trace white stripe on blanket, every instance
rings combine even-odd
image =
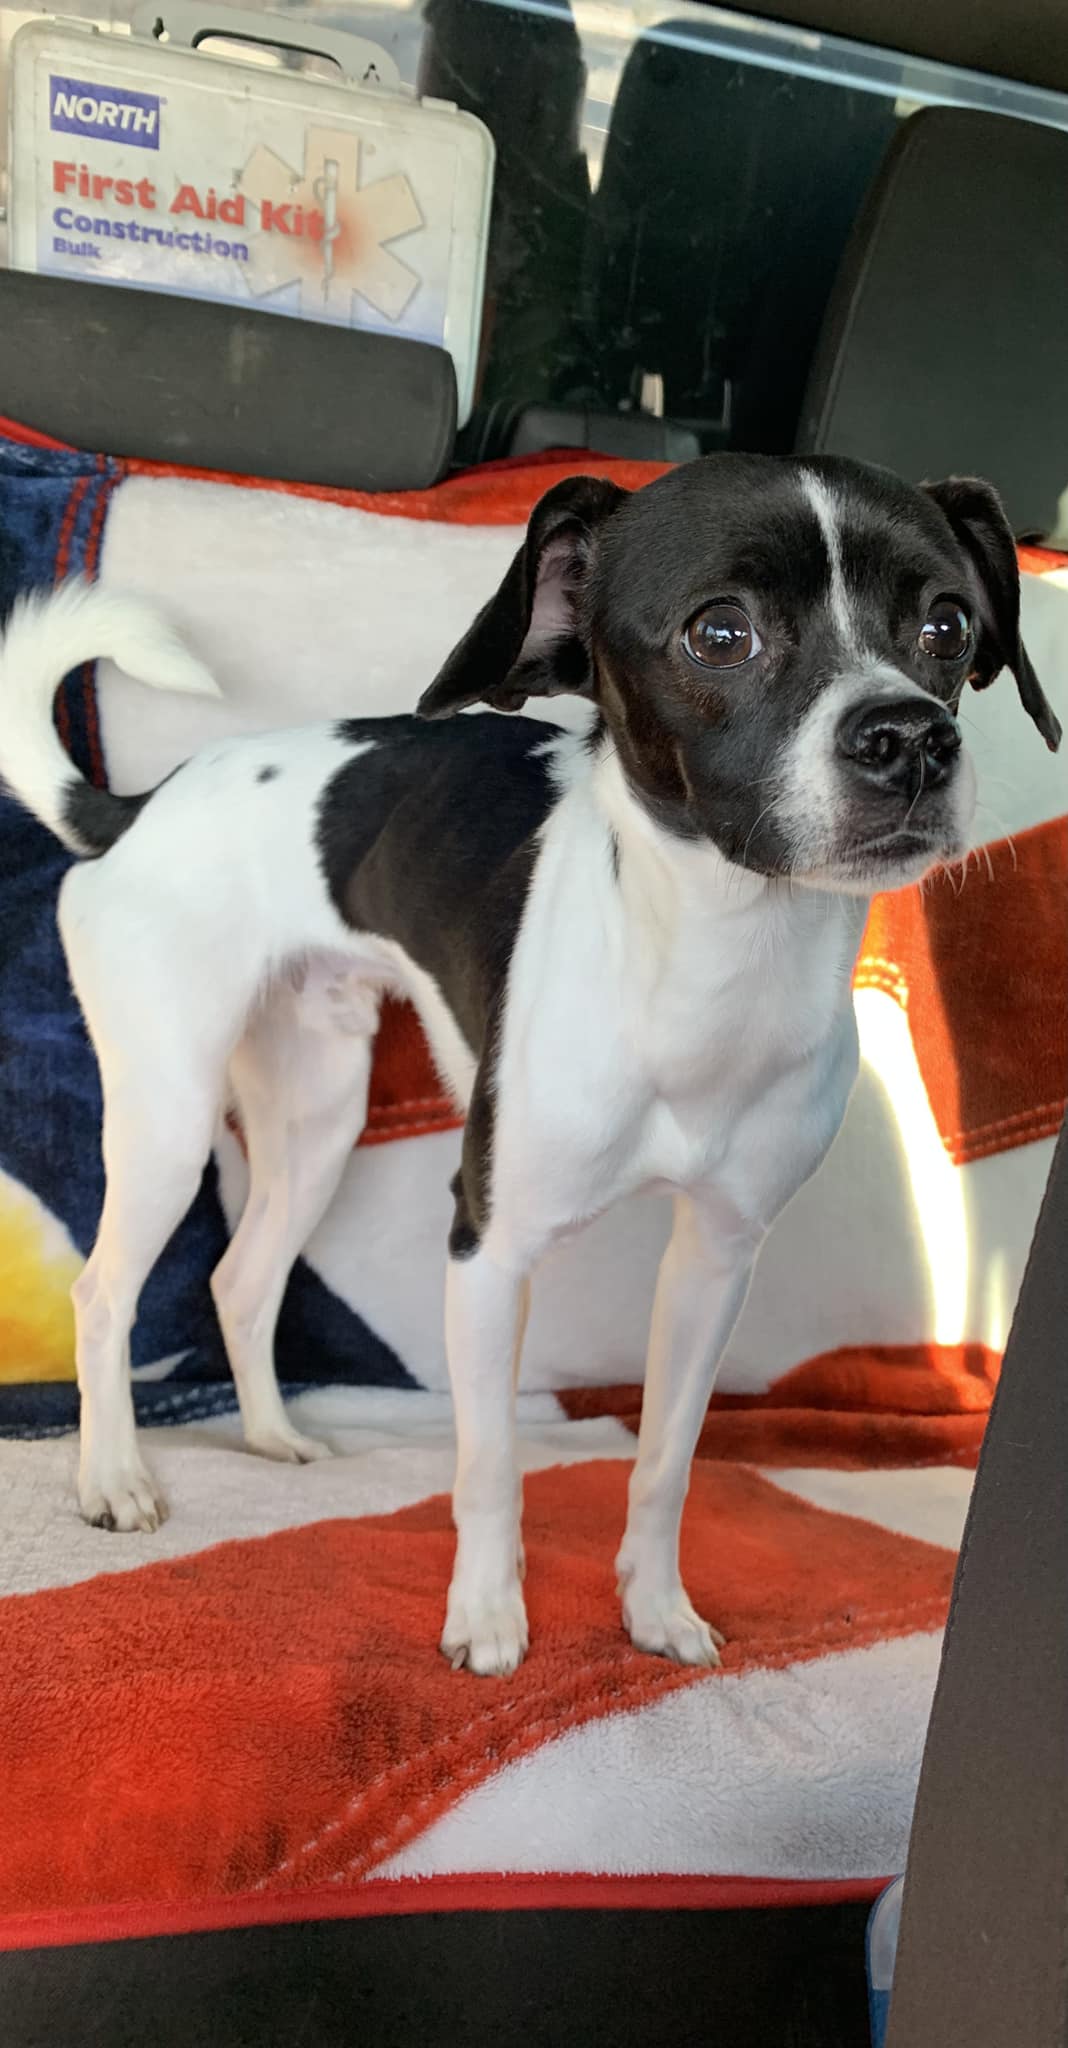
[[[610,1715],[568,1732],[498,1772],[374,1874],[386,1877],[493,1869],[613,1873],[703,1873],[816,1880],[892,1875],[903,1866],[926,1723],[938,1665],[940,1637],[920,1634],[858,1651],[682,1690],[635,1712]]]
[[[0,1444],[0,1596],[71,1584],[107,1572],[119,1572],[195,1552],[228,1540],[259,1537],[322,1520],[388,1513],[451,1489],[453,1460],[452,1408],[443,1394],[338,1388],[304,1396],[289,1405],[298,1426],[335,1444],[342,1455],[306,1467],[275,1464],[244,1452],[236,1415],[141,1432],[141,1443],[168,1496],[171,1516],[156,1535],[115,1535],[87,1528],[77,1516],[74,1488],[76,1449],[74,1438]],[[521,1449],[525,1471],[594,1458],[633,1456],[635,1438],[613,1418],[568,1421],[551,1394],[521,1397]]]
[[[334,1444],[341,1455],[304,1468],[271,1463],[244,1453],[236,1414],[141,1432],[143,1447],[167,1492],[171,1515],[157,1535],[113,1535],[85,1527],[76,1514],[74,1488],[76,1445],[73,1437],[32,1442],[0,1441],[0,1596],[77,1583],[103,1572],[124,1571],[235,1539],[258,1537],[319,1520],[383,1514],[450,1490],[454,1433],[447,1395],[377,1389],[333,1388],[305,1394],[289,1405],[297,1426]],[[763,1477],[822,1507],[867,1519],[885,1528],[954,1548],[959,1543],[972,1475],[949,1467],[873,1472],[768,1470]],[[520,1442],[524,1471],[597,1458],[633,1459],[636,1438],[613,1417],[568,1420],[551,1393],[519,1396]]]

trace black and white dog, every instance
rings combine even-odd
[[[412,716],[335,724],[213,745],[145,797],[93,791],[76,777],[52,727],[51,699],[63,674],[99,654],[155,687],[212,690],[211,679],[150,612],[96,588],[70,587],[19,604],[0,654],[0,770],[16,794],[80,856],[61,889],[61,935],[102,1071],[107,1192],[97,1243],[75,1291],[82,1414],[80,1505],[89,1522],[118,1530],[155,1529],[165,1509],[136,1444],[126,1347],[142,1284],[196,1191],[224,1102],[237,1102],[251,1165],[247,1208],[212,1283],[250,1446],[276,1458],[312,1459],[322,1452],[287,1421],[273,1369],[273,1329],[290,1266],[327,1207],[363,1122],[380,993],[394,988],[415,1002],[443,1078],[467,1113],[446,1287],[447,1348],[457,1421],[456,1556],[441,1649],[477,1673],[511,1673],[527,1648],[513,1399],[531,1271],[548,1248],[636,1189],[671,1189],[676,1223],[656,1288],[641,1431],[619,1564],[624,1619],[635,1645],[691,1663],[716,1663],[718,1635],[693,1609],[680,1579],[677,1540],[691,1457],[722,1353],[769,1225],[823,1158],[841,1122],[857,1062],[850,976],[871,892],[913,882],[966,847],[975,783],[955,715],[965,683],[985,688],[1005,665],[1050,748],[1060,731],[1021,644],[1015,545],[993,490],[965,479],[916,490],[852,462],[717,456],[678,469],[635,495],[589,477],[560,483],[537,505],[519,556]],[[532,720],[451,715],[479,703],[502,712],[562,691],[590,698],[594,724],[583,739]]]

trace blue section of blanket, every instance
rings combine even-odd
[[[46,830],[0,793],[0,1172],[29,1189],[62,1225],[83,1257],[91,1250],[103,1197],[100,1088],[96,1063],[69,983],[56,923],[56,895],[71,859]],[[138,1386],[137,1402],[144,1420],[182,1420],[233,1401],[228,1369],[207,1283],[228,1238],[213,1165],[208,1166],[199,1195],[146,1285],[131,1343],[134,1369],[171,1360],[165,1379]],[[18,593],[93,568],[112,488],[122,475],[121,465],[76,453],[42,451],[0,439],[0,616],[5,617]],[[399,1357],[300,1260],[283,1304],[276,1347],[280,1376],[289,1383],[418,1384]],[[20,1369],[18,1359],[0,1358],[0,1434],[52,1433],[77,1421],[74,1387],[2,1384]],[[95,708],[91,675],[68,678],[61,692],[64,736],[82,773],[94,770]],[[0,1342],[4,1341],[3,1305],[0,1301]]]

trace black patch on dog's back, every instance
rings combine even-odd
[[[559,730],[536,721],[486,713],[439,724],[411,718],[348,720],[337,727],[338,736],[354,746],[372,745],[336,772],[323,793],[316,827],[319,858],[332,900],[347,925],[392,940],[435,981],[479,1065],[467,1118],[461,1171],[458,1177],[454,1256],[472,1253],[485,1226],[494,1116],[495,1022],[536,857],[536,837],[557,798],[543,750]]]
[[[413,718],[350,720],[337,727],[339,736],[356,746],[371,742],[371,747],[340,769],[328,783],[320,804],[316,840],[331,898],[347,925],[393,940],[437,982],[471,1050],[480,1055],[491,1010],[506,974],[533,864],[535,835],[553,806],[555,794],[542,748],[555,732],[540,722],[486,713],[436,725]]]

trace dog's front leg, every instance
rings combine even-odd
[[[691,1463],[721,1355],[745,1299],[756,1251],[756,1241],[727,1226],[714,1210],[690,1196],[676,1198],[674,1229],[659,1272],[653,1311],[638,1451],[630,1483],[627,1527],[617,1563],[625,1624],[636,1647],[690,1664],[716,1664],[723,1638],[696,1613],[683,1586],[679,1566],[679,1532]]]
[[[441,1647],[456,1669],[463,1666],[480,1675],[508,1675],[520,1665],[529,1641],[521,1583],[521,1485],[515,1439],[515,1385],[529,1297],[529,1281],[524,1273],[500,1266],[481,1248],[469,1257],[450,1258],[446,1286],[446,1343],[457,1434],[457,1464],[452,1506],[458,1542]]]

